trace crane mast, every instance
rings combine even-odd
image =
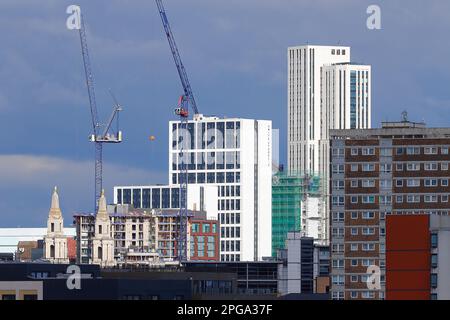
[[[79,34],[85,74],[88,93],[91,116],[93,129],[93,133],[90,137],[90,141],[94,142],[95,146],[95,174],[94,197],[94,209],[96,213],[98,210],[98,200],[100,197],[103,186],[103,143],[120,143],[122,140],[122,133],[117,129],[117,133],[109,133],[112,123],[118,116],[119,111],[122,111],[122,107],[115,101],[112,113],[107,123],[103,125],[99,122],[94,86],[94,79],[92,71],[88,47],[87,43],[84,16],[80,13],[80,21]]]
[[[195,115],[199,114],[197,106],[191,86],[188,78],[187,73],[181,59],[169,22],[163,5],[162,0],[155,0],[157,5],[166,35],[176,67],[179,75],[182,86],[184,91],[184,95],[188,101],[189,104],[191,105]]]
[[[188,131],[188,123],[189,107],[192,107],[195,116],[199,114],[197,106],[191,86],[184,66],[181,59],[163,4],[161,0],[155,0],[157,5],[164,29],[170,48],[181,82],[184,91],[179,100],[178,106],[174,113],[180,117],[180,124],[177,131],[184,135],[182,143],[179,148],[178,175],[178,182],[180,186],[179,211],[179,227],[178,250],[178,257],[180,262],[188,260],[188,253],[187,249],[188,239],[188,220],[187,197],[188,171],[187,164],[185,160],[185,144],[187,140],[185,136]]]

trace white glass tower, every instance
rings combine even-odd
[[[170,121],[169,126],[169,180],[172,185],[178,185],[181,164],[184,160],[188,167],[188,184],[195,184],[216,185],[218,193],[217,207],[221,230],[221,261],[246,261],[261,260],[263,256],[271,256],[271,186],[272,164],[272,121],[231,118],[227,119],[220,119],[216,117],[204,117],[200,115],[194,120],[189,121],[187,130],[181,130],[179,121]],[[179,156],[180,147],[184,145],[184,159]]]

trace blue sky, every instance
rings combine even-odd
[[[399,119],[402,111],[407,109],[412,120],[425,120],[429,126],[449,126],[450,89],[450,42],[447,35],[450,31],[450,2],[445,0],[411,0],[405,1],[367,0],[195,0],[189,1],[165,0],[165,6],[201,112],[209,115],[272,119],[275,128],[280,128],[282,161],[286,158],[286,50],[288,46],[308,43],[330,45],[339,44],[352,46],[352,60],[373,65],[373,127],[381,121]],[[86,140],[91,131],[87,96],[77,31],[66,30],[66,7],[75,2],[63,0],[1,0],[0,5],[0,26],[3,31],[0,49],[0,227],[32,227],[45,225],[53,186],[58,185],[66,224],[72,224],[71,214],[75,211],[89,211],[92,207],[94,146]],[[106,118],[113,106],[107,90],[112,89],[125,109],[121,116],[121,128],[124,133],[124,143],[105,147],[105,189],[111,202],[112,185],[167,183],[167,122],[173,118],[173,110],[181,90],[178,78],[154,1],[78,0],[87,21],[89,46],[96,84],[98,107],[101,118]],[[366,8],[371,4],[379,4],[382,14],[382,30],[371,31],[366,28]],[[148,139],[150,134],[157,137],[152,143]]]

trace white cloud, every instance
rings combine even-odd
[[[25,225],[26,221],[34,225],[44,224],[43,217],[47,215],[51,190],[57,185],[60,191],[61,205],[64,214],[70,225],[73,212],[91,212],[93,205],[93,190],[94,174],[93,161],[65,159],[57,157],[19,154],[5,154],[0,156],[0,181],[2,181],[0,188],[2,199],[0,207],[4,213],[4,225],[20,223]],[[139,185],[161,183],[167,182],[167,175],[164,173],[105,162],[104,169],[104,187],[108,202],[113,204],[112,191],[114,185]]]

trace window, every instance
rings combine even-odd
[[[391,188],[392,186],[392,180],[388,180],[384,179],[382,180],[380,180],[380,188],[387,189],[387,188]]]
[[[351,148],[351,155],[354,156],[358,155],[358,149],[356,148]]]
[[[392,172],[392,165],[390,164],[380,164],[380,171],[384,173],[388,173]]]
[[[361,293],[361,297],[364,299],[373,299],[374,297],[374,292],[372,291],[364,291]]]
[[[403,195],[397,195],[396,198],[396,203],[402,203],[403,201]]]
[[[345,185],[343,180],[334,180],[333,183],[333,189],[338,190],[343,190]]]
[[[442,179],[441,182],[441,186],[448,186],[448,179]]]
[[[375,217],[375,213],[373,212],[363,212],[362,214],[362,218],[365,219],[374,219]]]
[[[392,149],[388,148],[381,148],[380,151],[380,155],[383,156],[392,156]]]
[[[362,187],[366,188],[370,188],[375,187],[375,180],[363,180],[362,183]]]
[[[437,163],[425,163],[424,169],[427,171],[435,171],[439,168],[438,167]]]
[[[350,251],[358,251],[358,244],[351,244],[350,247]]]
[[[334,212],[332,213],[333,221],[336,222],[343,222],[344,220],[344,212]]]
[[[344,149],[340,148],[333,148],[332,151],[333,156],[341,157],[344,156]]]
[[[396,166],[396,171],[403,171],[403,164],[399,163],[397,163]]]
[[[351,275],[350,277],[350,281],[353,282],[358,282],[358,276],[356,275]]]
[[[438,275],[436,274],[431,274],[431,287],[433,288],[437,288],[438,280]]]
[[[352,259],[351,262],[351,266],[353,267],[357,267],[358,265],[358,260],[356,259]]]
[[[420,202],[420,196],[418,195],[407,195],[407,202],[410,203],[416,203]]]
[[[358,219],[358,213],[356,212],[351,212],[351,219]]]
[[[332,262],[332,267],[338,269],[344,268],[344,260],[342,259],[333,259]]]
[[[344,197],[342,196],[333,196],[332,199],[332,204],[335,205],[344,205]]]
[[[362,246],[362,251],[374,251],[375,249],[375,244],[373,243],[363,243]]]
[[[396,148],[396,154],[398,155],[402,155],[404,153],[404,149],[400,147],[398,148]]]
[[[407,186],[410,187],[420,187],[420,179],[407,179]]]
[[[418,147],[407,147],[406,152],[406,154],[411,155],[415,155],[420,154],[420,148]]]
[[[366,172],[370,171],[374,171],[375,169],[375,165],[373,164],[363,164],[362,171]]]
[[[362,234],[365,235],[374,235],[375,233],[375,228],[371,227],[363,227],[362,230]]]
[[[358,164],[351,164],[351,171],[354,172],[358,171]]]
[[[351,228],[351,235],[353,236],[358,235],[358,228]]]
[[[448,202],[448,195],[441,195],[441,202]]]
[[[343,253],[344,251],[344,244],[333,244],[332,247],[332,252],[335,253]]]
[[[332,284],[335,285],[344,285],[344,275],[333,275],[332,278]]]
[[[379,200],[380,204],[390,204],[392,201],[392,197],[390,196],[379,196]]]
[[[431,235],[431,247],[433,248],[437,248],[438,246],[438,234],[434,233],[432,234]]]
[[[362,203],[375,203],[375,197],[373,196],[362,196]]]
[[[448,147],[441,147],[441,154],[445,155],[443,154],[447,155],[449,153],[448,149],[449,151]]]
[[[436,254],[432,254],[431,259],[431,264],[432,268],[437,268],[438,266],[438,255]]]
[[[343,300],[344,298],[344,292],[337,292],[333,291],[332,294],[332,299],[335,300]]]
[[[447,171],[448,169],[448,163],[441,163],[441,170],[443,171]]]
[[[434,187],[438,185],[438,180],[436,179],[425,179],[424,184],[427,187]]]
[[[336,164],[332,166],[332,173],[336,174],[343,173],[344,173],[344,166],[345,165],[341,164],[336,165]]]
[[[362,154],[365,155],[374,155],[375,153],[375,149],[373,148],[363,148],[362,150]]]
[[[358,180],[351,180],[351,187],[353,188],[357,188],[358,186]]]
[[[339,237],[343,237],[344,233],[344,229],[342,228],[332,228],[332,236],[336,238]]]
[[[424,198],[424,202],[428,203],[432,203],[437,202],[437,196],[435,195],[425,195]]]
[[[350,197],[351,199],[351,203],[353,204],[358,203],[358,197],[356,196],[352,196]]]
[[[396,187],[402,187],[403,185],[403,180],[399,179],[397,179],[396,182]]]
[[[437,147],[425,147],[424,150],[424,154],[437,154]]]
[[[420,169],[420,164],[418,163],[408,163],[407,166],[407,171],[419,171]]]

